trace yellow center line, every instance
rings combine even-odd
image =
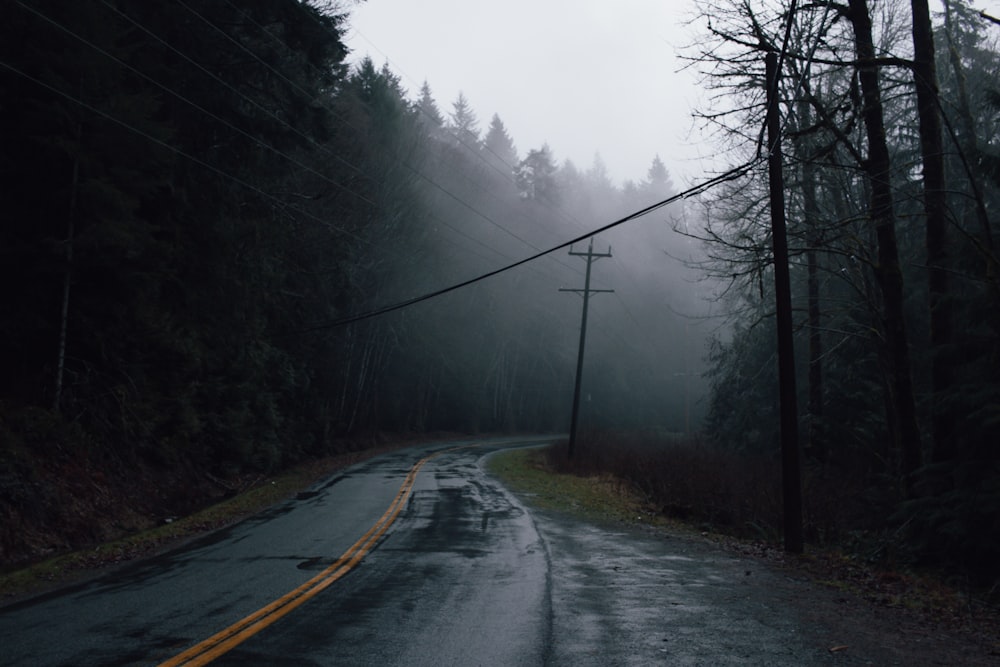
[[[286,615],[328,587],[353,569],[373,547],[398,516],[411,492],[418,473],[425,463],[442,454],[476,445],[466,445],[436,452],[418,461],[409,471],[393,501],[376,523],[338,559],[322,571],[291,591],[221,631],[159,665],[159,667],[196,666],[207,664],[240,644]]]

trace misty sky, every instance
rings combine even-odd
[[[581,170],[590,166],[598,149],[614,181],[642,180],[655,154],[660,154],[679,185],[680,174],[699,172],[697,136],[692,134],[690,111],[698,97],[691,74],[676,72],[682,66],[675,56],[676,48],[689,41],[690,29],[683,25],[695,9],[693,0],[630,0],[626,2],[563,0],[508,0],[504,2],[471,2],[460,0],[371,0],[353,7],[349,40],[353,60],[370,55],[379,66],[387,60],[413,98],[426,78],[442,112],[447,114],[461,89],[479,116],[481,129],[485,130],[493,113],[498,113],[514,139],[521,155],[547,141],[559,162],[570,158]]]
[[[558,161],[570,159],[581,169],[589,168],[598,150],[616,185],[627,179],[642,180],[655,154],[660,154],[678,186],[698,178],[713,165],[714,149],[702,139],[690,116],[701,97],[694,72],[684,71],[676,53],[700,32],[688,23],[697,12],[696,0],[507,0],[503,2],[473,2],[466,0],[370,0],[351,6],[349,43],[354,61],[369,54],[378,66],[388,61],[413,98],[427,79],[443,114],[447,114],[461,90],[478,114],[484,132],[493,113],[498,113],[516,142],[520,156],[548,141]],[[979,0],[974,6],[1000,17],[1000,0]],[[931,0],[931,12],[941,11],[941,3]]]

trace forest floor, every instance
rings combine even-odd
[[[789,577],[805,579],[830,591],[834,595],[802,600],[802,613],[809,621],[843,628],[841,636],[854,636],[853,643],[828,647],[832,654],[867,644],[894,645],[894,653],[908,658],[910,665],[1000,664],[1000,610],[930,574],[881,569],[838,551],[809,548],[804,556],[788,556],[775,544],[728,537],[658,515],[622,482],[608,476],[587,478],[550,470],[540,450],[518,450],[491,458],[490,471],[540,508],[566,512],[594,522],[611,522],[711,542],[720,548],[789,572]],[[240,492],[187,516],[159,520],[156,525],[22,567],[0,571],[0,606],[97,575],[119,564],[163,552],[207,532],[227,526],[290,497],[340,469],[383,452],[409,445],[414,441],[386,441],[367,449],[304,463],[280,475],[248,479]]]

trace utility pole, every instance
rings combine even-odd
[[[803,549],[802,505],[796,388],[794,357],[790,278],[786,227],[782,156],[780,137],[781,132],[777,96],[779,75],[776,54],[768,53],[766,59],[768,160],[776,314],[779,388],[780,431],[782,471],[784,547],[787,553],[801,553]]]
[[[589,241],[589,247],[586,253],[574,252],[571,247],[569,255],[586,257],[586,264],[585,285],[583,289],[560,288],[559,291],[581,293],[583,298],[582,320],[581,324],[571,422],[568,449],[568,457],[572,459],[575,446],[578,420],[582,373],[585,344],[589,297],[590,293],[611,292],[615,291],[608,289],[590,289],[591,266],[593,262],[602,257],[612,257],[610,245],[607,253],[593,253],[593,236]]]

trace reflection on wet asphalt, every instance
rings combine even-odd
[[[331,592],[311,601],[307,612],[283,618],[280,631],[263,633],[223,657],[217,664],[458,665],[544,665],[549,633],[546,555],[525,508],[494,481],[486,477],[478,464],[483,452],[473,450],[440,457],[424,468],[408,504],[386,540]]]
[[[744,562],[722,555],[696,543],[642,532],[605,529],[546,515],[537,517],[538,528],[547,542],[552,564],[553,649],[549,665],[645,664],[694,665],[812,665],[824,657],[818,646],[806,643],[798,636],[795,620],[778,596],[767,595],[767,580],[776,575],[747,569]]]

